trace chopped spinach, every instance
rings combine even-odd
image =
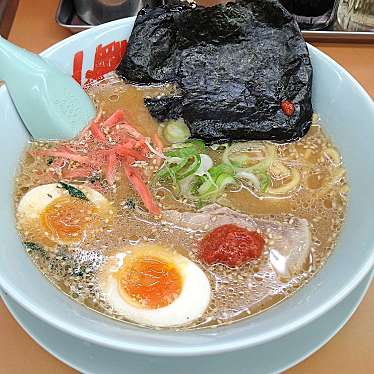
[[[31,251],[37,251],[44,252],[44,249],[39,245],[33,242],[29,242],[27,241],[23,243],[26,248]]]
[[[129,209],[134,210],[136,207],[136,203],[134,199],[132,198],[128,198],[125,204],[125,206]]]
[[[59,183],[61,186],[61,188],[64,188],[68,192],[70,196],[84,200],[88,200],[87,196],[80,190],[77,188],[71,185],[67,184],[63,182],[59,182]]]

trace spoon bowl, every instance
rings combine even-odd
[[[23,49],[0,37],[0,80],[4,80],[13,102],[24,124],[33,138],[56,140],[72,138],[80,132],[95,115],[96,110],[91,100],[78,83],[70,76],[64,73],[51,63],[40,56]]]

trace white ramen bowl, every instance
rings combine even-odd
[[[324,267],[310,282],[293,296],[267,311],[248,319],[224,327],[186,332],[152,330],[118,322],[94,312],[71,300],[49,283],[33,264],[23,248],[16,229],[13,202],[14,179],[20,158],[30,137],[24,128],[5,87],[0,87],[0,137],[1,141],[0,194],[0,286],[18,303],[31,313],[55,327],[84,340],[115,349],[155,355],[198,355],[223,352],[258,345],[289,333],[309,323],[328,311],[351,292],[371,269],[374,261],[374,233],[373,226],[374,198],[373,194],[374,178],[374,103],[356,81],[336,63],[317,49],[309,46],[314,69],[313,102],[315,110],[320,114],[324,127],[342,153],[351,187],[350,197],[345,223],[335,249]],[[75,59],[75,76],[79,78],[81,57],[83,57],[83,70],[91,77],[114,68],[120,59],[121,43],[111,43],[128,39],[134,22],[133,18],[111,22],[65,39],[41,54],[67,73],[72,73],[74,54],[83,50]]]

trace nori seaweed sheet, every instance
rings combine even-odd
[[[306,44],[292,15],[277,0],[239,0],[233,3],[205,8],[182,1],[164,1],[164,5],[146,7],[139,12],[128,45],[127,52],[116,72],[129,81],[145,84],[173,82],[179,87],[178,96],[145,99],[145,103],[151,114],[160,121],[182,117],[190,128],[192,137],[202,139],[209,144],[249,140],[269,140],[284,142],[295,140],[305,135],[311,125],[312,109],[311,99],[312,79],[312,68]],[[289,118],[282,110],[280,105],[283,100],[293,101],[295,111]]]

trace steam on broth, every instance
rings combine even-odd
[[[256,178],[243,174],[218,192],[208,195],[201,194],[203,181],[198,186],[199,192],[189,189],[190,194],[183,194],[169,178],[154,178],[171,157],[160,160],[160,152],[151,152],[147,160],[134,162],[131,168],[142,172],[161,214],[150,215],[129,181],[129,174],[124,172],[125,163],[117,165],[114,184],[108,183],[106,171],[86,165],[79,167],[79,161],[56,156],[45,157],[51,148],[66,152],[79,151],[83,158],[92,156],[93,152],[87,141],[101,143],[92,139],[92,130],[87,132],[85,140],[75,139],[69,142],[32,142],[25,152],[16,181],[15,202],[18,208],[17,219],[18,227],[28,253],[38,268],[56,287],[75,300],[96,311],[116,319],[157,327],[177,326],[184,329],[190,329],[227,324],[261,312],[293,294],[309,280],[323,266],[334,247],[344,220],[348,189],[344,166],[339,152],[323,131],[317,115],[314,115],[311,128],[305,137],[296,142],[284,144],[257,141],[246,149],[241,145],[236,150],[236,144],[207,147],[205,153],[215,165],[220,165],[224,156],[229,158],[236,169],[252,170]],[[172,93],[174,86],[137,86],[128,84],[113,74],[89,89],[90,95],[104,119],[125,108],[126,121],[148,139],[158,134],[166,147],[163,154],[178,149],[164,140],[161,125],[153,119],[144,105],[144,97],[158,97]],[[261,234],[265,243],[260,256],[247,259],[237,266],[230,266],[220,263],[208,263],[201,257],[200,244],[205,237],[216,229],[233,223],[247,230]],[[156,278],[172,291],[165,296],[159,287],[155,292],[161,297],[155,301],[152,293],[147,294],[147,304],[136,305],[145,291],[137,287],[139,283],[154,287],[149,281],[154,275],[148,266],[153,260],[159,270]],[[193,278],[201,280],[201,293],[196,297],[200,312],[187,312],[190,302],[181,302],[190,286],[183,286]],[[21,199],[34,188],[48,184],[48,222],[40,224],[41,217],[32,215],[46,209],[37,193],[26,202]],[[181,317],[175,323],[157,315],[158,308],[175,305],[174,314]],[[106,277],[109,273],[128,288],[131,281],[131,295],[124,296],[122,288],[108,285]],[[55,221],[63,225],[62,233],[54,236],[48,231],[58,227]],[[265,175],[253,166],[268,160]],[[132,271],[126,271],[116,265],[117,260],[130,265]],[[127,306],[122,314],[117,302],[123,296]],[[143,317],[131,317],[136,308],[144,313]],[[60,209],[67,205],[67,217],[61,217]],[[104,135],[111,143],[110,131],[103,130]],[[64,201],[72,196],[75,200],[73,205]],[[141,265],[135,260],[145,253]],[[79,237],[80,227],[84,225],[83,236]],[[290,250],[286,257],[282,250]],[[143,312],[149,307],[151,313]]]

